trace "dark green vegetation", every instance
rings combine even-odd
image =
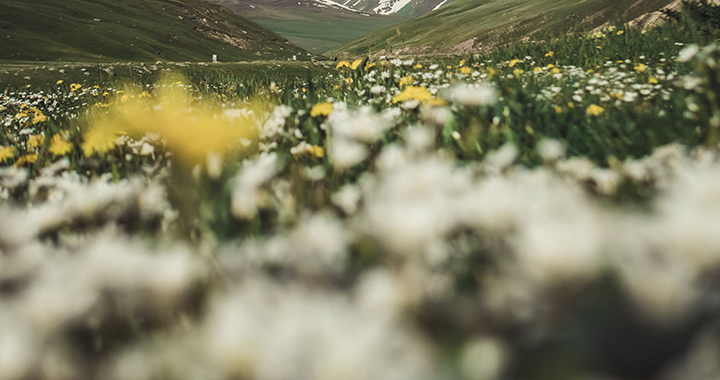
[[[408,17],[396,16],[381,16],[367,13],[363,13],[326,6],[316,6],[314,1],[278,0],[250,1],[240,0],[209,0],[224,6],[249,19],[262,25],[287,38],[294,43],[314,53],[319,54],[338,47],[344,43],[362,37],[379,30],[405,21]]]
[[[556,0],[523,1],[518,0],[458,0],[437,10],[349,43],[328,53],[357,55],[376,54],[381,51],[394,51],[406,54],[439,52],[440,53],[455,53],[478,52],[480,48],[487,49],[498,45],[525,39],[543,39],[550,36],[590,30],[606,23],[615,24],[629,21],[647,13],[657,11],[672,0],[590,0],[586,1]]]
[[[287,59],[295,55],[300,59],[307,59],[306,52],[288,41],[283,37],[222,7],[200,0],[179,1],[175,0],[70,0],[66,1],[42,0],[27,1],[19,0],[5,0],[0,7],[0,59],[20,61],[41,61],[60,60],[68,62],[77,61],[151,61],[160,60],[183,61],[210,61],[215,53],[223,61]]]

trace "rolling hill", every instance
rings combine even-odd
[[[222,5],[249,19],[262,25],[287,38],[294,43],[314,53],[318,54],[338,47],[345,43],[406,20],[409,17],[384,16],[355,9],[346,4],[342,4],[327,0],[208,0],[214,3]]]
[[[341,55],[447,53],[460,53],[477,51],[508,42],[591,29],[607,23],[626,22],[648,13],[653,12],[672,2],[671,0],[533,0],[457,0],[436,10],[348,43],[327,53],[327,55]]]
[[[20,61],[108,61],[112,60],[145,61],[165,60],[176,61],[210,61],[213,55],[217,55],[221,61],[242,61],[264,59],[287,59],[295,55],[300,59],[308,59],[306,51],[266,28],[238,15],[224,7],[201,0],[62,0],[3,0],[0,9],[0,59]]]

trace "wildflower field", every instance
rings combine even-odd
[[[720,47],[717,20],[686,11],[660,27],[644,30],[619,25],[595,32],[511,45],[486,54],[461,57],[367,58],[333,63],[333,69],[290,66],[232,74],[232,66],[188,67],[157,63],[154,75],[118,81],[86,75],[68,81],[59,74],[50,84],[11,84],[0,98],[0,380],[41,379],[397,379],[717,379],[720,374],[720,135]]]

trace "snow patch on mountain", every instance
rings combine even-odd
[[[394,14],[400,10],[413,0],[381,0],[378,6],[373,9],[373,12],[384,15]]]
[[[338,3],[331,0],[314,0],[315,2],[328,6],[336,8],[340,8],[345,10],[354,12],[356,13],[365,14],[365,12],[349,7],[343,4]]]
[[[444,0],[432,9],[433,11],[438,9],[448,1],[449,0]]]

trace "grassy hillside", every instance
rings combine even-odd
[[[222,5],[249,19],[262,25],[287,38],[294,43],[314,53],[323,53],[331,49],[336,49],[345,43],[407,20],[409,17],[395,16],[384,16],[365,14],[330,7],[318,6],[313,1],[279,0],[210,0],[211,2]]]
[[[29,2],[22,0],[3,0],[0,10],[0,59],[33,61],[37,60],[92,61],[124,60],[141,61],[167,60],[178,61],[209,61],[214,53],[223,61],[266,59],[284,59],[296,55],[306,57],[306,52],[289,42],[283,37],[220,6],[201,0],[126,0],[122,1],[106,0],[36,0]]]
[[[657,10],[671,2],[670,0],[586,0],[581,2],[570,0],[539,0],[535,1],[509,0],[458,0],[437,10],[354,41],[334,50],[328,54],[342,54],[361,55],[389,51],[404,53],[459,52],[477,51],[484,48],[525,38],[542,38],[548,35],[556,35],[574,31],[591,29],[608,22],[613,23],[631,20],[643,14]]]

